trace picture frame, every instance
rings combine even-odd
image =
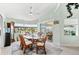
[[[60,21],[56,20],[55,19],[54,24],[59,24],[59,22]]]

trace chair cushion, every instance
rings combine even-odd
[[[29,41],[24,42],[27,44],[25,45],[33,44],[31,43],[33,42]]]
[[[43,46],[45,44],[41,42],[37,42],[37,46]]]

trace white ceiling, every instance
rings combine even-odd
[[[29,21],[34,21],[35,20],[36,21],[46,19],[48,19],[52,17],[53,16],[49,14],[51,13],[54,14],[52,13],[56,14],[55,13],[59,7],[60,5],[61,4],[51,3],[34,3],[36,4],[32,3],[3,3],[1,4],[0,2],[0,12],[2,13],[6,16],[10,18],[19,19]],[[28,15],[30,11],[30,7],[31,5],[33,7],[32,12],[33,12],[33,16],[31,17]],[[52,11],[51,12],[51,10],[52,10]]]

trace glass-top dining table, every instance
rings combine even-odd
[[[40,37],[36,36],[28,36],[24,35],[25,40],[31,40],[33,44],[37,42],[36,41],[40,39]]]
[[[24,34],[24,38],[29,39],[39,39],[41,37],[35,36],[25,36]]]

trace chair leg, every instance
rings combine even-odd
[[[21,46],[20,44],[21,50],[23,50],[22,44]]]
[[[46,51],[45,46],[44,49],[45,54],[47,54]]]
[[[32,49],[32,44],[28,46],[31,51]]]
[[[23,50],[23,54],[25,54],[26,49],[24,47]]]
[[[38,47],[36,47],[36,52],[38,55]]]

